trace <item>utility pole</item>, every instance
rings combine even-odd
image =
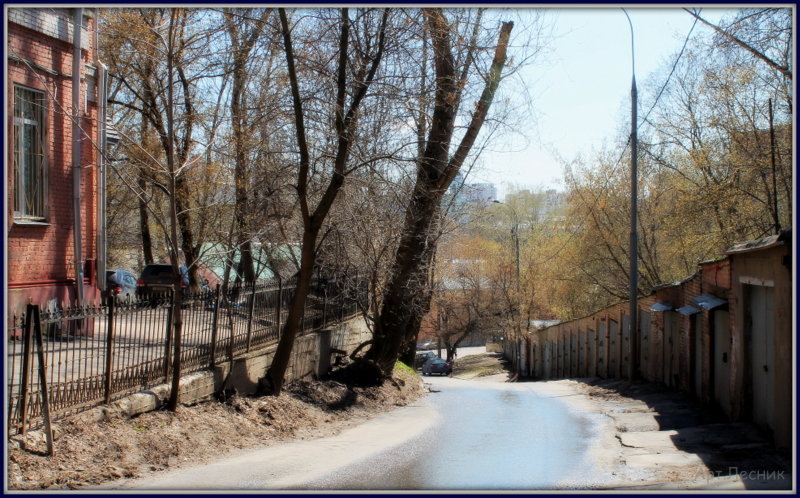
[[[72,135],[73,225],[75,277],[76,283],[76,300],[82,306],[84,298],[84,272],[82,256],[81,189],[81,178],[82,174],[81,159],[82,130],[80,125],[82,116],[81,105],[81,80],[83,64],[82,59],[82,36],[83,8],[75,8],[73,12],[73,41],[72,78]],[[105,275],[98,275],[97,278],[105,279]]]
[[[632,74],[631,99],[631,210],[630,233],[630,299],[629,320],[630,356],[628,376],[631,381],[638,375],[637,365],[639,358],[638,313],[638,243],[637,222],[638,188],[638,147],[637,112],[638,98],[635,77],[634,43],[632,22],[624,8],[623,10],[629,22],[631,32]]]
[[[520,223],[515,210],[508,205],[498,200],[493,200],[492,203],[506,206],[506,208],[513,217],[511,231],[512,239],[514,243],[515,251],[516,277],[516,289],[519,295],[521,289],[520,284],[520,268],[519,227]]]
[[[512,227],[511,231],[515,246],[515,252],[516,274],[516,289],[519,296],[520,291],[520,253],[519,230],[519,225],[516,220]]]

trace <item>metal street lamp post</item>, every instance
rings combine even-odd
[[[638,313],[638,244],[637,221],[638,187],[638,147],[637,112],[638,98],[635,78],[634,35],[632,23],[625,9],[623,9],[629,23],[631,33],[632,71],[631,102],[631,134],[630,138],[631,148],[631,209],[630,232],[630,290],[629,328],[630,346],[630,356],[628,376],[632,381],[637,375],[637,362],[639,358]]]

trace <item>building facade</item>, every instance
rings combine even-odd
[[[453,199],[454,204],[458,206],[469,204],[486,206],[492,202],[497,200],[497,189],[495,185],[490,183],[466,183],[463,175],[459,172],[457,172],[449,189],[450,195]]]
[[[103,159],[98,146],[104,142],[105,98],[104,69],[97,59],[97,9],[23,8],[6,8],[7,64],[6,89],[7,266],[7,311],[9,315],[21,313],[28,302],[48,306],[77,300],[94,301],[99,298],[98,259],[104,251],[98,252],[99,220],[104,216],[101,195]],[[82,27],[77,32],[74,28],[79,18]],[[79,86],[79,93],[72,93],[75,86]]]

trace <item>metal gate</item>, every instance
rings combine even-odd
[[[714,358],[713,362],[714,374],[714,398],[726,414],[730,414],[730,356],[731,338],[729,322],[729,315],[728,311],[714,311]]]
[[[746,335],[749,339],[750,369],[752,392],[752,409],[753,421],[762,426],[774,427],[774,360],[775,356],[774,345],[774,289],[771,287],[748,285],[746,289],[746,311],[745,322],[747,329]]]
[[[678,313],[671,311],[665,311],[664,316],[663,353],[663,361],[662,361],[664,376],[663,382],[670,387],[677,387],[678,365]]]

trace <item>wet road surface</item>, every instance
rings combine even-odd
[[[467,380],[445,377],[425,377],[433,392],[414,404],[382,414],[364,423],[327,438],[296,441],[246,452],[208,464],[179,469],[155,476],[99,485],[96,489],[203,490],[491,490],[584,489],[595,484],[589,450],[599,429],[589,412],[570,410],[561,393],[540,389],[533,383],[506,383],[498,381]]]
[[[586,481],[585,474],[591,466],[586,456],[590,440],[591,422],[569,411],[566,404],[556,398],[537,395],[530,385],[496,382],[468,381],[444,377],[426,378],[434,391],[426,398],[440,416],[433,426],[405,444],[371,456],[365,460],[330,473],[321,478],[293,487],[293,489],[458,490],[511,490],[548,489],[579,486]]]

